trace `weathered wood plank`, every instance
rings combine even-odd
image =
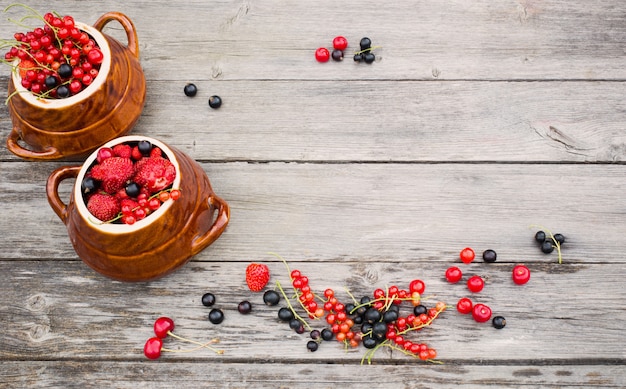
[[[267,161],[283,160],[290,161],[449,161],[622,162],[626,161],[626,108],[623,97],[626,83],[604,82],[478,82],[468,83],[432,82],[302,82],[295,88],[293,82],[199,82],[200,94],[192,100],[182,93],[184,82],[159,81],[149,83],[147,102],[142,116],[132,133],[147,135],[167,142],[199,160],[226,161],[238,160]],[[220,110],[208,108],[207,100],[211,94],[219,94],[226,101]],[[11,128],[9,119],[1,119],[0,135],[4,143]],[[17,160],[5,147],[1,147],[0,158]],[[8,118],[7,106],[1,105],[0,116]]]
[[[314,261],[364,261],[422,259],[445,261],[456,257],[460,248],[470,245],[481,251],[491,247],[498,251],[504,261],[556,262],[556,255],[546,256],[534,245],[532,224],[539,224],[568,236],[563,253],[566,263],[623,263],[626,250],[624,213],[626,209],[626,172],[621,165],[449,164],[294,164],[202,163],[215,191],[232,206],[231,223],[224,234],[212,247],[196,256],[197,260],[246,261],[268,251],[279,251],[288,257]],[[57,163],[0,162],[0,203],[7,212],[3,212],[3,238],[0,242],[0,257],[8,259],[30,259],[39,258],[76,259],[65,227],[47,204],[44,182]],[[72,183],[69,179],[60,192],[66,193]]]
[[[150,79],[188,80],[293,79],[329,80],[342,79],[453,79],[626,79],[623,50],[626,39],[626,5],[622,2],[603,0],[589,4],[583,1],[510,1],[494,3],[490,1],[406,1],[384,5],[345,0],[339,7],[334,1],[318,1],[314,7],[304,2],[282,2],[278,7],[274,1],[190,1],[182,3],[159,0],[150,3],[121,1],[92,2],[68,1],[53,6],[57,11],[74,15],[76,19],[92,24],[102,13],[114,10],[124,12],[135,22],[139,37],[143,64]],[[370,67],[354,64],[350,57],[340,64],[317,64],[314,59],[314,50],[321,46],[330,47],[333,37],[343,33],[350,41],[352,54],[362,36],[369,36],[375,45],[383,46],[378,53],[381,60]],[[11,37],[16,28],[10,23],[1,23],[0,36]],[[35,0],[28,3],[43,13],[51,9],[47,1]],[[104,31],[122,39],[120,27],[112,23]],[[9,15],[22,15],[16,10]]]
[[[347,365],[339,363],[322,365],[269,363],[265,364],[185,362],[171,363],[103,362],[67,362],[44,361],[40,362],[10,362],[3,365],[9,373],[0,377],[0,381],[9,388],[37,387],[56,388],[78,388],[103,386],[121,388],[169,388],[177,386],[196,387],[253,388],[287,388],[306,387],[311,389],[370,386],[374,383],[406,388],[457,388],[461,385],[469,389],[536,387],[567,388],[622,388],[626,383],[623,366],[604,366],[582,365],[552,366],[523,365],[511,366],[424,365],[414,368],[403,366],[392,367],[383,365],[361,366]]]
[[[0,337],[0,360],[145,360],[142,351],[144,342],[153,335],[152,324],[158,316],[172,317],[177,326],[174,333],[200,342],[217,337],[225,353],[221,356],[205,350],[182,354],[163,353],[162,361],[195,361],[264,363],[268,361],[333,362],[358,365],[365,354],[363,347],[346,351],[337,341],[323,343],[315,354],[306,350],[307,334],[299,335],[277,319],[277,308],[263,305],[261,293],[251,294],[244,282],[245,264],[232,262],[194,262],[173,275],[154,282],[129,284],[111,281],[89,271],[82,263],[62,261],[27,261],[16,263],[0,260],[0,294],[0,313],[5,321]],[[623,263],[587,265],[528,264],[532,272],[531,281],[522,287],[511,282],[512,263],[487,265],[481,262],[461,267],[468,274],[480,274],[487,279],[484,291],[470,296],[473,301],[488,304],[495,314],[507,317],[507,327],[497,331],[488,323],[480,324],[452,309],[445,312],[432,326],[408,337],[428,344],[438,350],[438,358],[445,362],[465,364],[475,363],[516,365],[541,364],[624,364],[626,360],[626,341],[622,324],[626,318],[626,290],[623,286],[626,269]],[[452,259],[446,263],[421,260],[363,262],[357,261],[332,264],[303,262],[288,257],[291,269],[298,269],[308,276],[312,290],[319,294],[331,286],[340,300],[350,302],[345,287],[357,298],[393,284],[405,289],[413,278],[421,278],[426,284],[427,305],[432,306],[439,300],[455,305],[458,298],[470,295],[463,284],[450,285],[443,276]],[[283,264],[270,254],[260,254],[249,260],[267,263],[272,274],[272,283],[278,281],[288,289],[288,274]],[[378,364],[410,363],[420,366],[420,361],[384,347],[376,352],[372,360]],[[202,294],[210,291],[218,297],[215,307],[223,309],[226,318],[221,325],[213,325],[207,319],[209,309],[200,303]],[[237,303],[248,298],[253,305],[253,314],[243,316],[237,312]],[[165,343],[168,348],[181,349],[190,348],[184,343],[169,338]],[[413,309],[406,303],[401,310],[404,316]],[[327,324],[321,321],[312,327],[322,329]]]

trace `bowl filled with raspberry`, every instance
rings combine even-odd
[[[132,22],[126,15],[118,12],[109,12],[101,16],[92,26],[76,21],[70,15],[62,16],[48,13],[41,17],[42,27],[35,27],[32,31],[15,33],[14,38],[4,57],[13,69],[9,80],[7,104],[12,122],[12,129],[6,140],[7,148],[14,154],[27,160],[55,160],[87,155],[101,145],[130,131],[142,112],[145,100],[145,78],[139,60],[139,49],[136,31]],[[125,45],[101,31],[109,22],[118,22],[124,29],[128,41]]]
[[[49,204],[66,226],[70,240],[77,254],[86,264],[103,275],[122,281],[147,281],[167,275],[185,264],[194,256],[213,243],[225,230],[230,218],[230,206],[213,191],[207,175],[199,164],[181,151],[158,140],[143,136],[123,136],[110,141],[92,153],[82,166],[62,166],[51,173],[47,182],[47,193]],[[67,203],[59,195],[59,186],[65,179],[76,179]]]

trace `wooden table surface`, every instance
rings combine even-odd
[[[217,193],[231,205],[231,223],[219,240],[174,274],[152,282],[127,283],[110,280],[87,267],[74,252],[65,226],[48,205],[44,185],[50,173],[60,166],[81,164],[82,160],[28,162],[0,147],[0,200],[2,207],[0,250],[0,387],[82,387],[148,388],[193,387],[271,388],[404,387],[408,388],[619,387],[626,387],[626,168],[626,2],[616,0],[420,1],[373,2],[353,1],[159,1],[56,1],[53,10],[90,24],[107,11],[121,11],[135,22],[147,85],[146,107],[132,133],[151,136],[179,149],[200,163]],[[389,348],[378,349],[370,364],[360,364],[367,349],[345,349],[339,342],[323,342],[317,352],[306,351],[308,335],[295,333],[277,319],[277,307],[264,306],[261,294],[248,291],[243,277],[249,262],[265,262],[273,274],[267,289],[290,284],[286,269],[274,252],[307,275],[316,293],[332,287],[342,301],[350,301],[347,290],[358,297],[395,285],[405,289],[413,278],[425,281],[429,306],[440,300],[453,306],[464,295],[487,304],[508,323],[501,331],[449,309],[430,327],[409,336],[438,350],[437,363],[426,363]],[[171,316],[179,335],[200,341],[219,338],[223,356],[204,350],[178,354],[164,353],[158,361],[147,360],[142,351],[156,317]],[[346,61],[321,64],[313,59],[316,47],[330,47],[335,35],[347,36],[352,53],[362,36],[370,37],[377,48],[377,61],[370,65]],[[453,264],[487,279],[484,291],[472,295],[464,285],[447,283],[443,273]],[[556,253],[542,254],[533,239],[537,224],[566,236],[559,266]],[[468,245],[480,255],[486,248],[498,251],[498,262],[461,264],[457,254]],[[210,324],[200,296],[212,291],[227,316],[221,325]],[[517,287],[511,280],[511,268],[524,262],[533,272],[529,284]],[[21,15],[17,10],[1,15],[0,36],[9,39],[19,28],[4,20]],[[12,128],[6,105],[0,105],[0,134],[4,140]],[[6,65],[0,73],[0,98],[5,99],[10,69]],[[112,22],[103,31],[125,43],[122,27]],[[253,302],[253,315],[239,315],[236,305],[244,299]],[[194,82],[200,90],[194,99],[182,94],[185,83]],[[206,104],[210,95],[221,95],[224,105],[215,111]],[[48,1],[34,0],[27,3],[42,13],[49,11]],[[183,342],[167,339],[166,347],[186,348]],[[72,180],[60,188],[68,199]]]

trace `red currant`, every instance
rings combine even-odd
[[[172,189],[170,193],[170,198],[175,201],[176,199],[177,201],[180,197],[181,193],[179,190],[175,189]]]
[[[424,282],[418,279],[417,279],[410,281],[409,287],[409,291],[412,293],[416,292],[420,294],[420,295],[424,293],[425,287],[426,287]]]
[[[348,44],[348,42],[346,38],[342,36],[338,36],[333,39],[333,47],[338,50],[344,50],[347,48]]]
[[[512,276],[514,283],[518,285],[522,285],[528,282],[530,278],[530,271],[526,266],[522,265],[516,265],[513,269]]]
[[[460,281],[462,277],[462,272],[458,267],[454,266],[449,268],[446,271],[445,276],[448,282],[452,283],[456,283]]]
[[[468,247],[465,247],[460,253],[460,258],[463,263],[468,264],[472,262],[475,258],[475,254],[474,250]]]
[[[315,57],[318,62],[326,62],[328,61],[330,57],[330,53],[328,49],[321,47],[315,51]]]
[[[483,279],[479,276],[475,275],[475,276],[470,277],[467,282],[467,286],[470,291],[474,293],[477,293],[481,291],[484,287],[484,283]]]
[[[480,322],[480,323],[488,321],[491,317],[492,314],[492,310],[486,305],[480,303],[473,306],[472,315],[475,321]]]
[[[473,305],[472,301],[469,298],[465,297],[458,300],[457,305],[457,311],[462,314],[467,314],[471,312],[472,312]]]

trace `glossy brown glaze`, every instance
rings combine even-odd
[[[13,128],[7,140],[7,148],[15,154],[23,158],[33,160],[52,160],[86,155],[103,144],[130,131],[140,116],[144,106],[146,90],[145,79],[139,60],[139,49],[137,41],[137,35],[131,20],[121,13],[113,12],[102,15],[95,24],[92,34],[97,35],[109,21],[118,21],[125,29],[128,41],[127,47],[106,34],[101,34],[101,40],[110,50],[110,67],[107,74],[99,74],[98,77],[105,77],[102,84],[94,91],[87,96],[65,106],[54,106],[44,99],[37,101],[24,98],[23,93],[13,94],[9,101],[9,111],[13,124]],[[9,96],[16,90],[14,77],[9,82]],[[89,89],[75,95],[78,97]]]
[[[64,203],[60,198],[58,192],[59,184],[65,179],[82,177],[92,156],[83,166],[68,166],[59,168],[50,175],[47,184],[47,196],[51,207],[66,225],[70,239],[79,257],[88,265],[99,273],[121,281],[143,281],[155,279],[170,273],[189,261],[192,256],[198,253],[215,241],[225,229],[229,221],[230,211],[228,204],[213,192],[208,178],[202,168],[195,161],[173,147],[163,145],[162,149],[172,155],[171,160],[177,161],[180,180],[181,197],[175,201],[169,200],[169,207],[160,215],[152,215],[132,226],[107,224],[107,229],[119,227],[127,232],[115,233],[110,231],[104,231],[102,223],[96,222],[84,206],[80,206],[77,202],[84,202],[80,193],[80,183],[78,178],[68,203]],[[148,139],[154,143],[153,139],[137,136],[119,139]]]

